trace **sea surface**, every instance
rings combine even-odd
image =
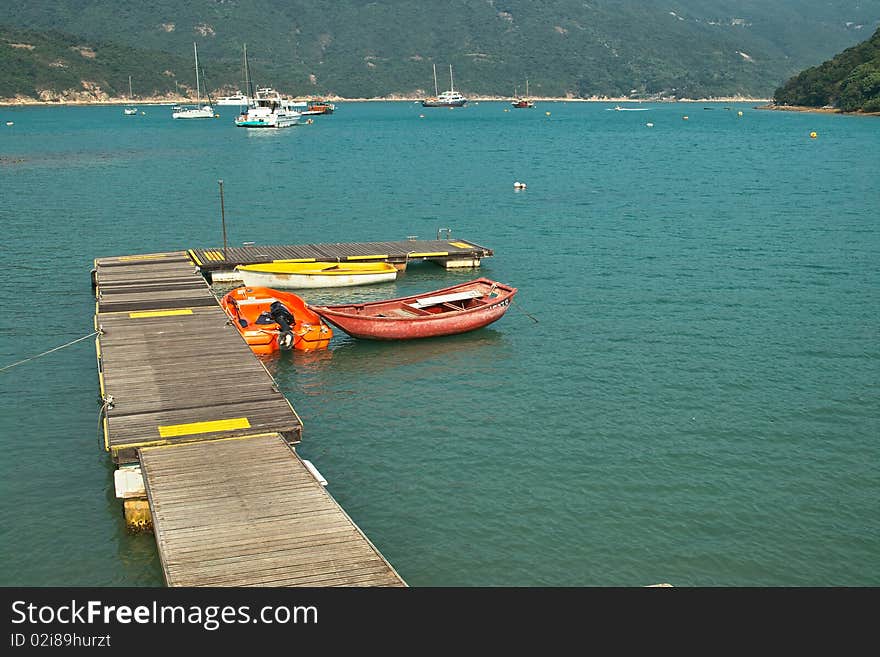
[[[645,586],[879,586],[880,568],[880,118],[760,111],[745,103],[640,105],[648,111],[617,112],[612,104],[543,102],[526,111],[489,101],[450,111],[400,103],[339,103],[336,113],[281,132],[235,129],[235,107],[221,107],[218,120],[172,121],[170,107],[142,106],[140,116],[124,117],[121,107],[0,107],[0,249],[7,283],[0,333],[0,586],[162,586],[163,580],[153,535],[126,534],[120,501],[114,498],[111,460],[102,448],[94,338],[6,367],[92,333],[95,304],[89,274],[94,258],[222,246],[220,179],[230,245],[435,239],[440,229],[495,250],[479,269],[450,270],[415,262],[394,283],[301,295],[314,302],[381,298],[428,291],[483,275],[519,287],[515,303],[499,322],[471,334],[407,343],[359,342],[338,331],[324,354],[284,353],[265,362],[306,426],[299,450],[329,481],[328,490],[411,586],[590,587]]]

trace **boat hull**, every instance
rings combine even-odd
[[[421,102],[423,107],[463,107],[467,104],[467,100],[445,101],[441,101],[425,100]]]
[[[334,306],[309,306],[325,320],[355,338],[377,340],[400,340],[419,339],[452,335],[473,331],[487,326],[500,319],[509,308],[518,289],[502,285],[488,279],[478,279],[465,284],[444,289],[424,295],[418,295],[380,302]],[[431,299],[448,299],[462,306],[453,310],[451,303],[424,304]]]
[[[191,109],[185,109],[178,111],[172,112],[172,118],[177,119],[195,119],[214,118],[214,113],[213,109],[205,108],[193,108]]]
[[[248,265],[236,267],[237,271],[245,285],[287,289],[329,288],[378,284],[395,280],[398,272],[394,266],[386,263],[339,263],[308,263],[300,264],[268,263],[264,265]]]
[[[252,128],[282,128],[295,126],[300,122],[301,114],[296,112],[296,115],[274,115],[258,117],[241,117],[235,120],[235,127]]]
[[[215,101],[215,104],[219,106],[248,106],[252,100],[248,97],[242,95],[240,96],[235,96],[223,97]]]

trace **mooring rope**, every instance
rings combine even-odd
[[[517,309],[521,311],[522,312],[536,323],[539,323],[539,320],[526,311],[517,303],[513,300],[511,302],[512,305],[516,305]]]
[[[98,330],[91,333],[49,350],[31,357],[24,359],[0,368],[1,372],[21,364],[34,360],[38,358],[80,342],[101,333],[103,331]]]
[[[106,448],[105,443],[105,438],[103,430],[103,422],[108,410],[113,408],[114,404],[114,400],[112,395],[108,395],[102,398],[102,405],[98,413],[98,429],[101,434],[101,443],[102,447]]]

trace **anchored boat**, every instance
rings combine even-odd
[[[380,283],[395,280],[398,272],[394,265],[386,262],[368,262],[360,263],[338,262],[287,262],[282,260],[269,263],[236,266],[235,270],[239,273],[245,285],[252,285],[291,289],[341,287]]]
[[[309,309],[305,301],[294,294],[263,287],[242,286],[231,291],[221,299],[220,305],[254,353],[266,354],[293,349],[307,351],[326,349],[333,334],[332,329],[323,322],[318,314]]]
[[[270,87],[258,88],[252,101],[234,121],[235,127],[254,128],[283,128],[297,125],[300,121],[302,114],[294,109],[294,101],[281,95],[278,91]]]
[[[214,118],[215,114],[209,98],[207,103],[203,105],[201,101],[200,92],[200,88],[199,67],[196,43],[193,43],[195,64],[196,86],[196,106],[182,107],[177,106],[172,109],[172,118],[177,119],[189,119]]]
[[[484,327],[500,319],[508,309],[518,289],[486,278],[480,278],[465,283],[423,294],[381,301],[324,306],[308,306],[328,322],[356,338],[380,340],[398,340],[433,337],[463,333]]]
[[[434,74],[435,94],[433,97],[425,98],[422,102],[422,107],[464,107],[468,101],[461,93],[454,90],[454,86],[452,74],[452,65],[449,66],[450,76],[450,89],[441,93],[438,92],[436,72],[436,65],[434,65]]]

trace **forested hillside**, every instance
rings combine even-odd
[[[813,107],[831,106],[846,112],[880,112],[880,28],[870,39],[837,55],[819,66],[809,68],[793,78],[775,92],[773,101],[778,105],[789,105]]]
[[[456,87],[471,95],[509,95],[528,78],[533,96],[619,96],[648,97],[770,96],[782,81],[864,39],[880,25],[880,0],[777,0],[771,4],[754,0],[507,0],[336,0],[327,3],[308,0],[150,0],[30,0],[5,6],[0,21],[7,26],[0,44],[0,97],[37,96],[98,85],[119,95],[127,94],[127,75],[132,74],[139,95],[163,95],[193,84],[192,43],[197,42],[210,87],[241,87],[241,52],[245,43],[256,81],[298,95],[320,94],[348,97],[419,96],[433,90],[432,63],[445,75],[453,65]],[[82,56],[83,48],[89,48],[94,56]]]

